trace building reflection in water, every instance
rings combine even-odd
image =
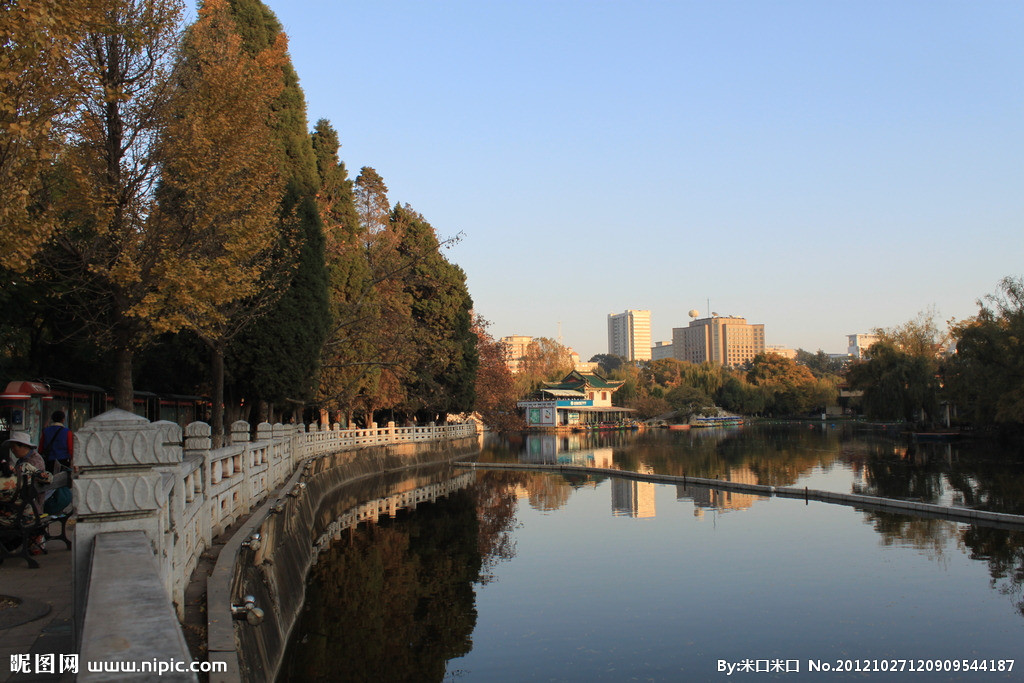
[[[723,510],[742,510],[750,508],[757,501],[767,497],[705,487],[688,485],[677,485],[677,501],[691,500],[695,505],[694,516],[702,517],[706,509]],[[725,476],[720,478],[724,481],[751,484],[759,483],[757,475],[746,464],[738,467],[730,468]]]
[[[611,498],[613,515],[637,518],[653,518],[656,514],[656,508],[655,497],[656,485],[652,483],[620,478],[613,478],[611,482]],[[649,474],[654,472],[649,468],[642,468],[644,474]]]

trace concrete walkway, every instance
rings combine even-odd
[[[75,678],[70,674],[36,674],[36,655],[54,655],[55,671],[60,672],[60,655],[73,653],[72,627],[73,623],[72,553],[63,542],[50,540],[47,544],[47,554],[35,556],[41,568],[31,569],[22,558],[7,557],[0,567],[0,596],[9,596],[21,600],[15,607],[0,607],[0,682],[43,681],[71,681]],[[11,656],[28,654],[31,673],[12,673]]]

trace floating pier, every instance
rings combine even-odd
[[[703,487],[770,497],[791,498],[850,506],[860,509],[895,512],[921,517],[939,518],[954,521],[1015,530],[1024,529],[1024,515],[994,512],[954,506],[949,506],[897,499],[856,494],[840,493],[795,487],[782,487],[734,482],[716,479],[660,474],[648,474],[624,470],[574,465],[555,465],[520,463],[499,463],[457,462],[457,466],[479,469],[546,471],[556,473],[590,474],[623,478],[653,483]]]

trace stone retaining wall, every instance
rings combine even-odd
[[[449,479],[456,476],[450,460],[475,455],[480,448],[478,437],[440,442],[368,447],[355,452],[340,452],[312,459],[240,527],[224,547],[207,585],[209,659],[227,664],[227,674],[211,675],[210,681],[273,681],[280,667],[290,633],[299,616],[305,596],[306,577],[319,552],[335,530],[338,520],[370,495],[355,485],[380,475],[443,462]],[[263,611],[263,620],[257,626],[231,616],[231,604],[242,604],[243,596],[253,596],[255,606]],[[398,504],[400,496],[384,505],[384,512]],[[364,513],[370,516],[383,512],[379,507]],[[258,547],[254,547],[253,534],[259,534]]]

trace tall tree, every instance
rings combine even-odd
[[[851,366],[847,376],[851,386],[864,391],[863,406],[869,416],[884,419],[903,419],[909,422],[918,421],[924,422],[933,421],[938,417],[939,367],[938,355],[946,339],[936,324],[934,310],[929,309],[921,312],[913,319],[897,327],[875,330],[881,340],[871,346],[866,359]]]
[[[839,394],[832,383],[819,381],[807,367],[792,360],[773,353],[760,353],[752,361],[746,377],[748,383],[764,388],[770,397],[766,410],[775,415],[799,415],[804,414],[818,407],[824,407]]]
[[[329,325],[326,266],[324,256],[324,234],[316,199],[319,182],[312,142],[308,130],[304,97],[292,64],[286,59],[281,69],[283,87],[274,104],[274,140],[279,147],[278,158],[286,185],[280,208],[280,239],[284,242],[294,240],[291,276],[278,300],[258,325],[251,326],[235,340],[229,350],[228,366],[236,399],[247,398],[250,405],[260,403],[299,406],[314,395],[321,350]],[[266,5],[258,0],[228,0],[244,48],[255,56],[273,45],[283,32],[279,21]]]
[[[392,228],[399,237],[398,251],[403,263],[410,264],[402,275],[403,287],[411,303],[413,353],[409,370],[408,408],[424,420],[442,420],[447,413],[467,412],[473,408],[474,378],[477,368],[476,336],[472,330],[472,305],[462,269],[448,261],[440,251],[441,245],[432,226],[419,214],[406,205],[395,207],[390,220]]]
[[[956,353],[947,365],[945,376],[946,385],[961,414],[976,424],[1024,427],[1024,277],[1006,277],[999,283],[1000,292],[989,295],[979,302],[980,311],[976,316],[960,323],[954,329],[954,335],[957,340]]]
[[[493,338],[488,331],[489,322],[478,315],[474,317],[473,331],[477,336],[477,346],[479,363],[475,381],[475,392],[474,411],[479,414],[485,425],[497,431],[509,431],[523,428],[524,424],[516,409],[517,394],[514,378],[505,359],[505,346]]]
[[[387,193],[388,189],[383,179],[373,167],[362,167],[355,181],[354,197],[355,207],[360,222],[367,237],[372,237],[388,228],[390,220],[390,207]]]
[[[162,265],[167,286],[147,295],[146,301],[159,316],[157,331],[190,328],[209,347],[212,385],[212,425],[215,441],[224,433],[224,359],[227,343],[268,306],[275,292],[271,285],[282,260],[278,212],[284,187],[272,134],[272,104],[283,88],[281,69],[287,57],[284,35],[255,56],[244,50],[225,0],[206,0],[200,7],[199,20],[187,31],[176,72],[177,93],[171,117],[159,147],[163,168],[156,221],[162,222],[163,249],[169,256]]]
[[[851,365],[847,376],[851,386],[864,392],[862,401],[865,412],[872,417],[882,419],[902,419],[908,422],[921,421],[936,417],[938,406],[937,394],[938,386],[934,357],[911,354],[896,347],[892,342],[884,340],[871,346],[869,359]]]
[[[96,28],[101,18],[99,0],[6,0],[0,3],[0,264],[17,273],[24,272],[56,230],[58,222],[48,195],[52,189],[47,181],[50,169],[62,143],[62,123],[81,101],[85,73],[76,69],[73,57],[75,45],[81,35]]]
[[[406,222],[392,221],[388,208],[387,187],[382,177],[371,167],[363,167],[354,184],[355,209],[358,217],[363,252],[370,275],[360,313],[360,334],[367,343],[368,352],[363,361],[366,365],[362,378],[363,385],[358,400],[366,415],[365,422],[370,424],[377,409],[399,407],[406,401],[409,375],[415,353],[411,295],[403,282],[412,263],[399,249]]]
[[[65,225],[59,232],[51,264],[75,288],[68,293],[93,338],[113,349],[115,397],[118,407],[132,409],[132,363],[134,354],[154,337],[153,321],[146,297],[164,287],[168,255],[162,248],[162,237],[151,221],[155,208],[154,188],[159,170],[156,143],[167,123],[171,100],[171,66],[181,27],[183,5],[177,0],[119,0],[106,3],[102,24],[85,34],[76,45],[73,60],[86,85],[81,106],[70,119],[68,145],[60,159],[60,173],[66,182],[58,205],[63,211]]]
[[[331,326],[322,353],[317,401],[326,410],[343,414],[346,424],[350,423],[360,395],[365,390],[374,371],[373,336],[366,333],[375,316],[375,289],[372,272],[367,258],[365,232],[357,213],[353,193],[353,181],[349,179],[345,165],[338,157],[339,141],[337,133],[327,120],[319,120],[311,136],[321,185],[316,198],[325,233],[325,257],[328,277]]]
[[[515,376],[517,387],[521,397],[536,391],[546,381],[556,381],[561,379],[573,369],[572,357],[568,349],[556,341],[545,337],[540,337],[532,340],[528,346],[522,360],[520,372]]]

